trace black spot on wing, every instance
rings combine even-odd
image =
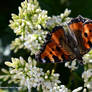
[[[60,62],[60,61],[57,56],[53,55],[53,57],[55,61],[56,62]]]
[[[50,59],[46,56],[44,59],[45,61],[46,59],[46,63],[51,63]]]
[[[60,52],[60,48],[57,46],[56,45],[56,49],[59,53]]]
[[[64,62],[66,59],[63,53],[61,57],[63,58]]]
[[[52,54],[51,50],[50,53],[51,54]]]
[[[52,50],[53,51],[55,51],[53,47]]]
[[[91,32],[92,32],[92,30],[88,30]]]
[[[92,46],[92,44],[89,40],[88,43],[91,48]]]
[[[85,35],[83,36],[88,37],[88,34],[86,33],[83,34]]]

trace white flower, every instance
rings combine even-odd
[[[84,87],[83,92],[87,92],[87,89],[85,88]]]
[[[51,88],[49,92],[69,92],[69,90],[63,85],[57,86],[59,85],[55,85],[52,89]]]
[[[88,69],[88,70],[83,72],[82,77],[83,78],[85,83],[84,82],[84,86],[88,88],[89,92],[91,92],[92,90],[92,69]]]
[[[88,70],[83,72],[82,77],[82,79],[83,77],[85,82],[87,82],[90,77],[92,77],[92,69],[88,69]]]
[[[68,17],[68,16],[71,12],[71,10],[66,9],[64,12],[64,14],[61,14],[61,18],[64,19],[62,18]]]
[[[80,92],[83,88],[84,87],[79,87],[75,89],[71,92]]]
[[[43,32],[39,31],[39,34],[35,33],[36,34],[30,34],[26,35],[24,41],[25,41],[24,44],[25,48],[26,48],[31,51],[33,52],[30,54],[35,54],[41,47],[42,43],[43,44],[45,37],[47,33],[48,32]],[[42,34],[43,34],[43,35],[42,36]]]
[[[11,49],[14,49],[14,52],[16,52],[20,49],[24,47],[23,42],[24,44],[23,37],[21,35],[18,39],[17,37],[13,42],[12,40]]]
[[[43,91],[43,92],[56,92],[57,89],[57,92],[62,92],[60,91],[67,92],[68,92],[68,90],[64,85],[58,86],[61,82],[59,79],[59,74],[53,72],[55,71],[53,69],[51,73],[49,70],[45,73],[44,73],[42,68],[37,67],[36,64],[37,62],[30,57],[28,58],[28,62],[26,62],[21,56],[18,60],[18,58],[12,58],[12,63],[10,62],[5,62],[6,65],[12,68],[11,69],[8,73],[6,71],[7,75],[7,79],[5,75],[5,78],[3,77],[6,81],[10,76],[11,79],[8,83],[14,82],[19,84],[21,86],[25,88],[25,87],[28,88],[29,92],[30,92],[30,91],[32,87],[37,88],[38,92],[40,89],[41,86]],[[52,88],[52,91],[51,90]]]
[[[11,49],[14,49],[16,53],[19,49],[24,48],[28,48],[26,49],[31,50],[32,54],[33,54],[40,49],[40,47],[44,41],[46,34],[46,29],[44,32],[41,28],[41,26],[46,27],[46,21],[48,20],[47,11],[45,10],[41,10],[41,9],[38,2],[36,1],[38,0],[28,0],[30,1],[25,0],[25,1],[21,3],[21,7],[19,7],[19,13],[18,15],[14,14],[12,14],[12,20],[10,20],[10,24],[9,26],[13,29],[16,34],[16,35],[20,35],[20,37],[15,39],[15,41],[13,41],[11,45]],[[19,39],[22,37],[23,37],[23,39]],[[37,36],[39,37],[36,37]],[[30,48],[32,49],[29,49]]]
[[[83,56],[83,60],[84,64],[92,63],[92,51],[91,49],[88,53]]]
[[[89,92],[92,92],[92,81],[90,82],[88,82],[87,87],[89,90]]]
[[[74,70],[78,68],[78,67],[76,63],[78,61],[74,60],[70,62],[66,62],[65,65],[65,67],[67,67],[71,69],[72,70]]]

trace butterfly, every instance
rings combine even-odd
[[[45,40],[46,40],[42,46],[40,50],[35,56],[36,60],[40,62],[47,63],[52,63],[63,62],[70,61],[76,59],[80,60],[80,61],[82,60],[82,56],[85,54],[91,49],[92,45],[92,20],[85,18],[81,17],[83,16],[79,16],[75,18],[72,18],[67,24],[67,26],[68,30],[65,30],[63,26],[57,26],[53,28],[52,32],[49,32],[47,35]]]

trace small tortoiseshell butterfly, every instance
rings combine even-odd
[[[42,62],[46,63],[50,62],[53,63],[60,62],[69,61],[75,59],[82,60],[82,56],[88,52],[92,46],[92,20],[86,19],[88,18],[83,18],[82,16],[78,16],[78,17],[71,19],[71,20],[68,24],[67,22],[68,30],[66,31],[63,26],[57,26],[54,28],[53,28],[52,32],[48,33],[46,39],[46,40],[43,45],[39,52],[36,56],[36,60]]]

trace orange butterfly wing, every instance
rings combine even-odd
[[[56,26],[51,33],[48,34],[46,38],[46,41],[42,47],[40,51],[36,56],[36,60],[42,62],[52,62],[50,63],[58,62],[62,62],[72,60],[76,58],[80,60],[82,60],[82,56],[88,52],[92,46],[92,20],[89,20],[80,16],[76,17],[78,18],[73,18],[68,24],[68,26],[70,30],[66,31],[67,30],[64,30],[62,26]]]
[[[83,26],[83,30],[82,34],[84,45],[86,49],[90,50],[91,47],[92,49],[92,20],[89,20],[85,22]]]
[[[83,25],[87,19],[82,17],[83,16],[78,16],[78,17],[71,20],[72,21],[68,23],[70,30],[74,32],[75,35],[78,42],[78,46],[80,49],[81,56],[82,56],[89,51],[86,47],[85,44],[85,40],[83,34],[83,30],[85,30],[83,26]]]
[[[36,57],[37,61],[44,62],[52,62],[52,63],[56,62],[60,62],[67,61],[73,59],[74,55],[68,46],[67,47],[65,33],[63,27],[59,26],[56,26],[51,33],[48,34],[46,38],[46,41],[43,46],[39,53],[39,54],[36,55]]]

